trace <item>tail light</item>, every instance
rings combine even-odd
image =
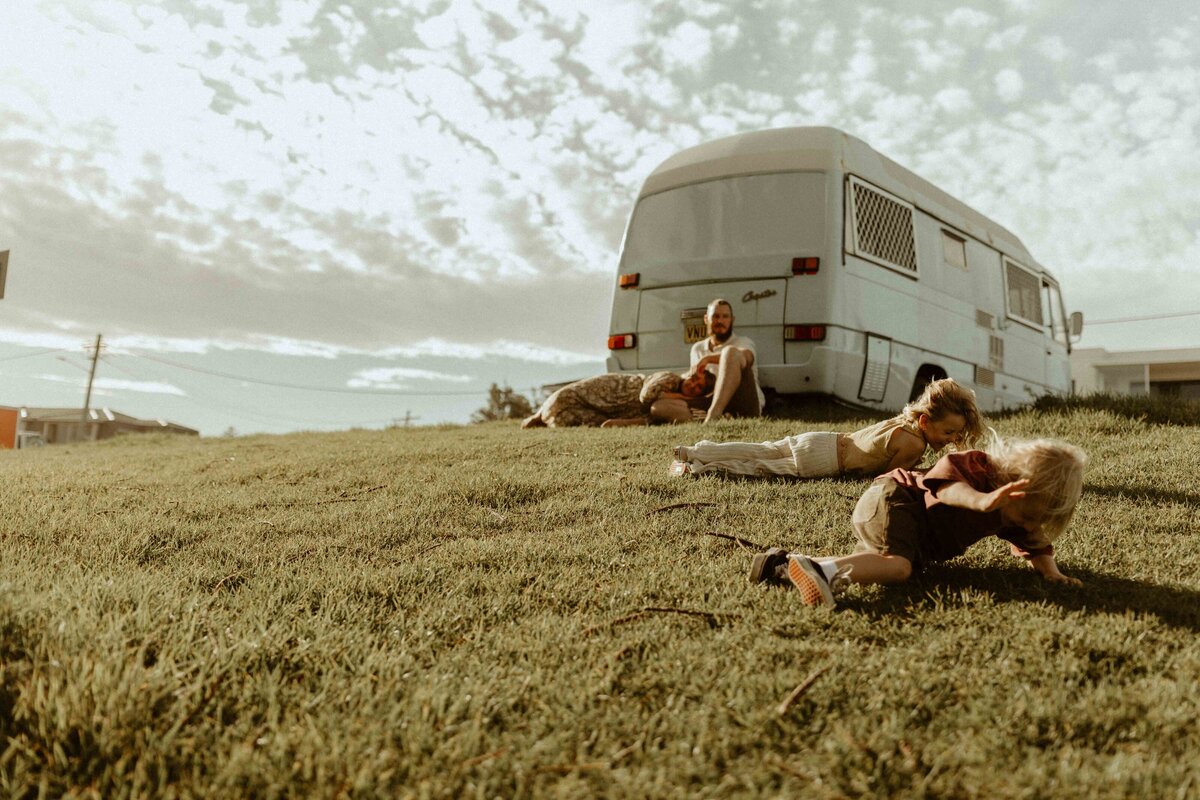
[[[617,350],[630,349],[636,346],[636,334],[619,334],[608,337],[607,344],[609,350]]]
[[[640,273],[633,273],[621,274],[619,277],[619,288],[633,288],[639,286],[640,277]]]
[[[817,274],[819,269],[819,258],[815,257],[797,257],[792,259],[792,271],[793,275],[808,275]]]
[[[824,341],[826,334],[826,326],[822,325],[784,325],[784,341]]]

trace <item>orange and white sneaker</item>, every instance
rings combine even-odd
[[[836,607],[836,600],[844,591],[849,582],[850,567],[843,567],[836,573],[832,581],[827,580],[821,566],[810,557],[800,554],[790,554],[788,558],[787,575],[794,586],[800,591],[802,603],[811,606],[823,605],[829,608]]]

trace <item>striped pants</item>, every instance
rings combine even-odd
[[[810,432],[772,442],[753,443],[749,442],[735,442],[719,443],[705,440],[688,447],[686,461],[691,465],[692,473],[698,475],[715,472],[749,476],[767,476],[771,475],[804,478],[832,477],[839,474],[837,451],[837,432]]]

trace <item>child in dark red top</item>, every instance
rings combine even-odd
[[[819,559],[774,548],[755,557],[750,572],[751,581],[789,582],[799,588],[804,604],[832,606],[849,583],[892,583],[906,580],[926,563],[954,558],[980,539],[994,535],[1010,543],[1013,553],[1026,559],[1047,581],[1080,585],[1078,580],[1062,574],[1055,563],[1053,541],[1066,529],[1081,494],[1086,455],[1073,445],[1051,440],[995,442],[985,451],[975,450],[945,455],[926,473],[897,469],[878,477],[858,502],[851,518],[859,543],[852,555]]]

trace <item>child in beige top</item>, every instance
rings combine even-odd
[[[845,474],[877,475],[896,468],[910,469],[921,461],[927,448],[938,452],[948,443],[960,448],[969,446],[981,438],[984,428],[972,391],[948,378],[931,382],[920,396],[896,416],[850,433],[811,432],[763,443],[699,441],[694,445],[675,448],[675,460],[671,468],[675,475],[697,475],[713,472],[752,476],[776,475],[803,478],[829,477]]]

